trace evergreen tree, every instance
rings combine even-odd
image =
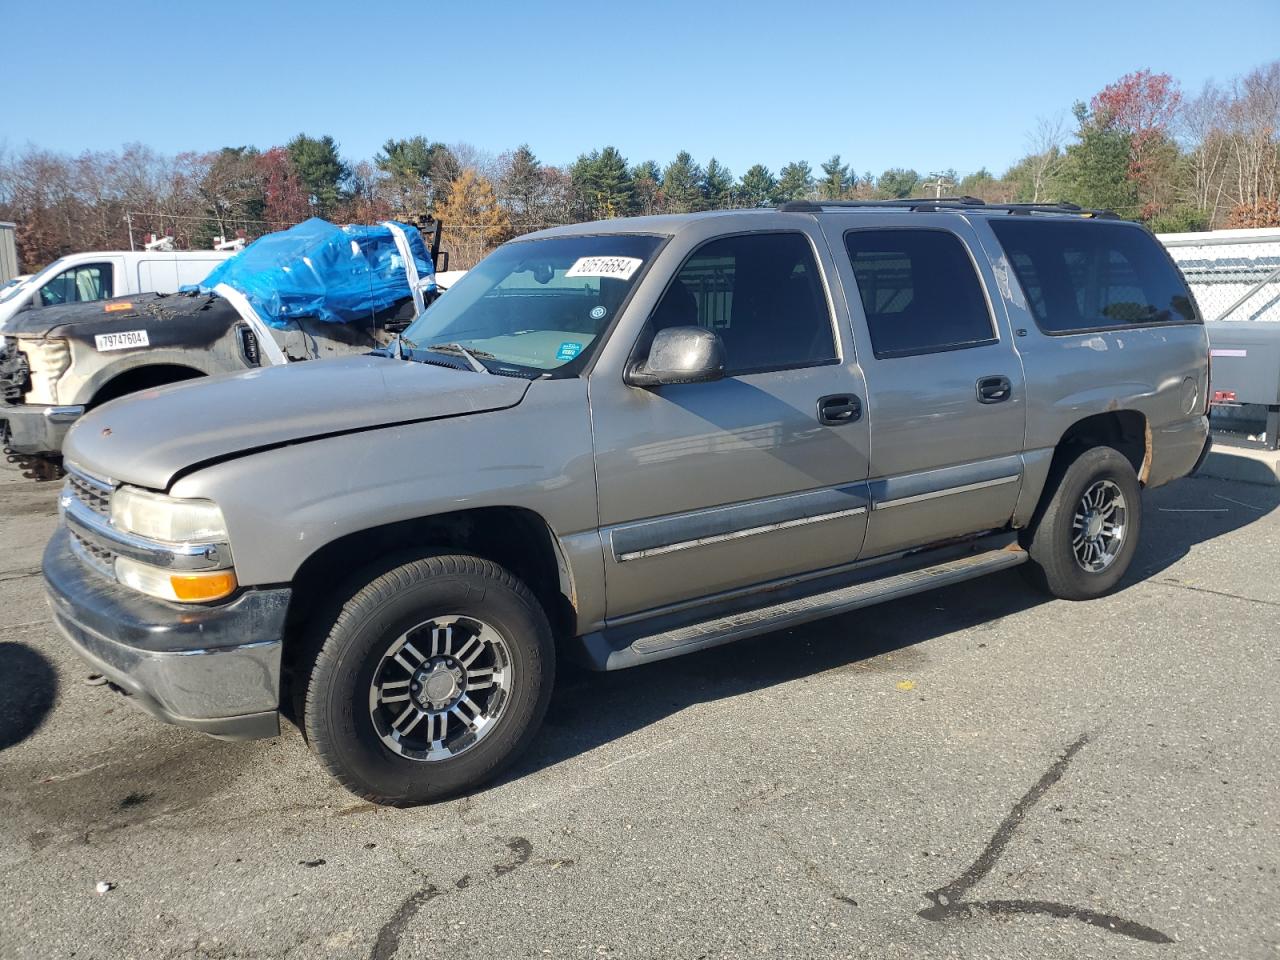
[[[805,160],[788,164],[781,169],[778,180],[776,191],[776,196],[779,202],[806,199],[811,195],[814,185],[814,179],[810,165]]]
[[[513,225],[519,233],[537,228],[543,218],[545,180],[541,164],[527,144],[523,144],[511,155],[509,164],[499,184],[500,199],[507,209]]]
[[[343,185],[350,175],[349,167],[340,159],[337,143],[328,134],[316,139],[301,133],[288,142],[286,150],[295,172],[310,201],[314,214],[323,217],[329,216],[344,197]]]
[[[656,161],[648,160],[636,164],[632,169],[631,174],[633,181],[646,180],[651,180],[656,183],[660,183],[662,179],[662,174],[659,166]]]
[[[636,164],[630,172],[634,188],[634,211],[642,215],[650,215],[658,212],[663,208],[664,198],[661,192],[662,173],[656,161],[650,160]]]
[[[432,161],[436,150],[442,148],[442,144],[431,144],[426,137],[420,135],[405,139],[389,139],[384,142],[381,152],[374,157],[374,163],[379,170],[390,175],[425,180],[430,178]]]
[[[774,205],[777,201],[778,182],[766,166],[756,163],[743,175],[736,189],[739,202],[748,207],[765,207]]]
[[[571,170],[574,185],[582,199],[588,216],[594,220],[628,215],[633,211],[634,185],[625,158],[611,145],[601,150],[579,156]]]
[[[435,204],[446,197],[452,176],[446,175],[446,182],[439,184],[435,183],[438,161],[450,152],[443,144],[429,141],[426,137],[419,135],[406,139],[389,139],[384,142],[381,152],[374,157],[374,165],[387,176],[389,190],[400,215],[411,218],[428,213]]]
[[[721,164],[713,157],[709,162],[705,170],[702,180],[702,194],[707,209],[723,209],[731,206],[732,190],[734,181],[731,172]]]
[[[702,191],[703,171],[687,151],[681,151],[665,169],[663,175],[663,189],[670,211],[676,213],[685,213],[703,209],[703,196]]]
[[[891,168],[883,172],[876,182],[876,192],[879,197],[887,199],[900,199],[909,197],[916,193],[919,188],[921,180],[920,175],[914,169]]]
[[[1084,207],[1109,209],[1123,216],[1137,218],[1138,196],[1137,184],[1130,178],[1131,134],[1093,114],[1081,103],[1077,103],[1075,113],[1079,126],[1077,134],[1078,142],[1068,146],[1059,177],[1063,199]]]
[[[835,154],[820,166],[825,176],[819,186],[819,191],[822,198],[834,200],[843,198],[852,185],[849,176],[849,166],[840,162],[841,158],[839,154]]]

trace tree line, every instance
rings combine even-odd
[[[611,217],[764,206],[800,199],[889,199],[916,196],[972,196],[991,202],[1069,202],[1111,210],[1163,232],[1243,226],[1280,226],[1280,60],[1188,96],[1172,76],[1143,70],[1126,75],[1073,107],[1069,118],[1039,120],[1029,136],[1027,153],[998,177],[985,168],[962,175],[950,169],[926,173],[902,167],[860,172],[839,153],[815,166],[796,159],[775,171],[757,163],[737,177],[714,156],[703,165],[685,150],[663,165],[653,160],[632,163],[613,146],[592,149],[564,167],[542,163],[527,144],[495,157],[462,143],[446,144],[421,135],[387,140],[372,160],[348,161],[333,137],[300,134],[279,147],[230,146],[208,153],[161,154],[141,144],[71,156],[33,146],[0,153],[0,220],[15,221],[20,261],[30,271],[69,251],[125,248],[149,235],[171,235],[178,247],[207,248],[218,238],[250,238],[317,216],[341,222],[441,219],[453,267],[471,266],[497,243],[543,226]]]

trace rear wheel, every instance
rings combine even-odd
[[[506,570],[488,561],[464,554],[413,559],[371,580],[348,600],[322,640],[307,682],[303,719],[308,741],[326,768],[349,790],[374,802],[402,805],[432,801],[469,789],[492,777],[522,752],[535,734],[545,712],[554,676],[554,645],[546,616],[528,588]]]
[[[1130,462],[1111,447],[1099,446],[1083,451],[1061,474],[1051,498],[1023,540],[1032,561],[1029,572],[1033,579],[1055,597],[1076,600],[1096,598],[1113,589],[1127,570],[1137,546],[1141,525],[1141,488]]]

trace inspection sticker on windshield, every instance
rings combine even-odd
[[[97,350],[101,352],[149,346],[148,332],[144,330],[138,330],[96,335],[95,342]]]
[[[638,258],[615,256],[580,257],[565,274],[566,278],[581,277],[595,277],[628,280],[642,264],[642,260]]]
[[[575,342],[562,342],[559,347],[555,358],[560,361],[570,361],[577,357],[582,351],[582,344]]]

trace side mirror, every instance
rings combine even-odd
[[[670,384],[706,382],[722,379],[724,375],[725,355],[723,343],[716,333],[698,326],[681,326],[662,329],[655,334],[647,357],[643,362],[635,364],[627,371],[625,382],[633,386],[648,387]]]

